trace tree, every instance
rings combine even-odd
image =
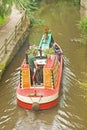
[[[3,18],[11,13],[11,9],[13,1],[14,0],[1,0],[0,3],[0,17]]]
[[[20,6],[22,7],[23,10],[24,8],[25,12],[26,10],[27,16],[29,16],[31,24],[34,23],[35,19],[34,18],[34,12],[39,8],[37,6],[38,0],[25,0],[27,1],[23,0],[15,0],[15,4],[16,2],[17,7]]]

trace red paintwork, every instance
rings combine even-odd
[[[61,61],[59,67],[58,76],[57,85],[55,89],[43,88],[38,87],[40,88],[31,88],[33,87],[24,89],[20,88],[20,85],[18,85],[16,93],[22,96],[27,97],[28,97],[29,93],[31,95],[33,95],[32,98],[35,97],[36,98],[41,97],[37,95],[43,95],[43,97],[46,97],[51,96],[57,94],[59,94],[60,88],[61,79],[62,75],[63,63],[63,55],[61,55]],[[39,110],[43,110],[51,108],[57,105],[58,101],[58,96],[57,98],[49,102],[45,103],[40,103],[39,106]],[[26,108],[30,110],[32,110],[32,104],[23,102],[24,101],[20,101],[20,99],[17,99],[17,101],[19,105],[20,106],[24,108]],[[46,67],[51,67],[52,69],[52,61],[49,59],[48,58],[48,63]],[[24,61],[21,67],[25,67],[27,68],[30,66],[25,66],[23,65],[25,61]],[[35,92],[36,89],[36,92],[37,96],[34,96]]]
[[[54,101],[42,104],[38,104],[41,106],[39,106],[39,110],[42,110],[49,109],[57,105],[58,101],[58,99],[54,100]],[[17,101],[19,105],[20,106],[27,109],[32,110],[32,104],[27,104],[17,99]]]
[[[44,88],[46,89],[42,88],[38,88],[34,89],[36,88],[23,89],[20,88],[20,84],[19,87],[17,89],[17,93],[20,95],[24,96],[28,96],[29,94],[34,95],[36,89],[37,96],[38,95],[43,95],[44,97],[49,96],[53,96],[51,95],[57,94],[55,93],[59,91],[59,88],[55,89],[50,89]]]

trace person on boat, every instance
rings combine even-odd
[[[33,85],[33,81],[35,81],[36,84],[36,81],[39,85],[39,80],[38,71],[38,67],[36,59],[36,49],[34,49],[30,55],[28,57],[28,62],[30,66],[30,71],[31,81],[31,85]]]
[[[59,45],[55,42],[54,41],[53,48],[55,52],[55,54],[59,55],[58,56],[58,60],[60,61],[61,57],[62,52],[63,53],[58,46]]]

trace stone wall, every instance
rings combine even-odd
[[[81,0],[81,6],[80,11],[81,17],[84,17],[82,16],[87,17],[87,0]]]
[[[81,0],[81,6],[87,10],[87,0]]]

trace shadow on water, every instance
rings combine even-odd
[[[71,39],[78,37],[79,37],[79,32],[77,28],[76,29],[76,24],[79,19],[79,8],[73,5],[68,7],[68,3],[64,6],[58,6],[54,1],[54,4],[44,4],[44,8],[42,10],[39,15],[41,19],[46,21],[45,25],[46,24],[51,27],[53,33],[54,39],[60,43],[62,48],[64,52],[64,66],[62,83],[58,105],[52,109],[44,111],[33,112],[22,108],[17,105],[16,96],[16,88],[19,81],[19,68],[22,62],[25,55],[26,45],[23,46],[13,60],[9,65],[6,70],[0,83],[0,129],[3,130],[86,130],[87,128],[87,115],[86,111],[87,105],[83,99],[82,99],[81,95],[83,92],[79,84],[80,80],[82,80],[82,72],[87,72],[86,66],[87,60],[86,61],[87,48],[83,47],[77,43],[72,42]],[[37,39],[39,33],[39,38],[40,37],[43,31],[42,29],[38,28],[34,28],[34,32],[33,30],[32,34],[34,37],[36,42],[38,43],[40,38]]]

